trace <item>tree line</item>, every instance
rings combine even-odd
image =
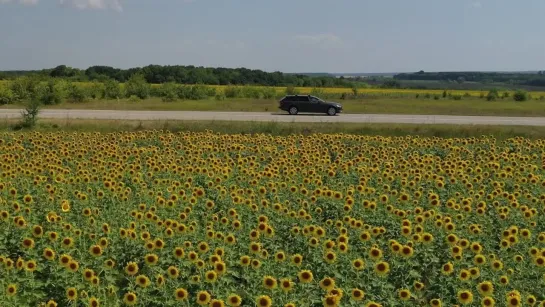
[[[167,66],[155,65],[126,69],[121,69],[108,66],[93,66],[84,70],[60,65],[54,68],[30,71],[0,71],[0,79],[12,79],[22,76],[32,75],[37,77],[46,78],[50,77],[67,79],[73,81],[91,81],[96,80],[102,82],[109,80],[113,80],[124,83],[128,81],[133,75],[142,75],[147,83],[158,84],[170,82],[184,84],[227,85],[251,85],[274,86],[317,87],[357,87],[360,82],[328,76],[312,76],[297,74],[287,74],[280,72],[268,72],[243,68],[218,68],[187,66]]]
[[[492,83],[503,83],[516,85],[539,86],[545,86],[545,71],[539,71],[536,73],[512,73],[490,72],[428,72],[420,71],[415,73],[403,73],[394,75],[394,79],[399,80],[416,80],[439,81],[456,81],[460,83],[467,82]]]

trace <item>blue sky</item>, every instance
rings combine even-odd
[[[224,0],[0,0],[0,70],[47,68],[62,64],[74,67],[85,68],[92,65],[105,65],[126,68],[151,64],[235,67],[245,67],[269,71],[300,72],[375,72],[493,70],[545,70],[545,0]]]

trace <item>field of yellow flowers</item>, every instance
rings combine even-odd
[[[343,134],[276,137],[268,135],[227,135],[209,132],[172,134],[158,130],[128,133],[3,133],[0,138],[0,297],[1,306],[349,306],[545,306],[545,156],[545,141],[514,138],[501,143],[490,137],[463,139],[358,136]]]

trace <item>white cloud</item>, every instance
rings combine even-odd
[[[471,7],[476,8],[480,8],[482,7],[482,3],[479,1],[475,1],[471,3]]]
[[[121,4],[123,0],[57,0],[61,5],[65,5],[79,9],[112,9],[118,11],[122,11],[122,4]],[[0,4],[15,2],[25,5],[36,5],[39,0],[0,0]]]

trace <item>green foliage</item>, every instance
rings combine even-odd
[[[189,99],[194,100],[200,100],[208,98],[208,88],[204,85],[200,84],[196,84],[196,85],[191,86],[191,93]]]
[[[259,99],[262,97],[262,93],[261,89],[256,87],[250,86],[245,86],[243,87],[242,88],[242,94],[243,98],[248,98]]]
[[[526,91],[518,90],[513,94],[513,99],[516,101],[525,101],[529,99],[529,96],[527,92]]]
[[[31,98],[25,105],[25,107],[22,113],[22,117],[21,122],[15,125],[14,129],[19,130],[17,129],[25,128],[29,129],[34,128],[37,122],[40,109],[40,101],[35,98]]]
[[[72,83],[71,82],[68,86],[67,97],[68,101],[75,103],[79,103],[84,102],[88,99],[88,94],[85,88],[82,87]]]
[[[138,102],[142,100],[138,97],[139,96],[134,95],[130,95],[132,96],[128,97],[129,102]]]
[[[141,99],[147,99],[150,95],[150,86],[142,74],[135,74],[125,83],[126,95],[129,97],[133,95],[137,96]]]
[[[168,102],[172,102],[177,100],[178,98],[178,91],[177,86],[176,84],[172,82],[167,82],[169,83],[164,83],[160,88],[160,94],[162,98],[163,101]]]
[[[38,85],[38,79],[31,77],[21,77],[16,79],[11,82],[10,88],[14,95],[16,100],[25,100],[31,98],[34,94]]]
[[[93,81],[92,84],[87,91],[90,98],[95,99],[101,99],[105,98],[105,84],[101,82],[95,81]]]
[[[118,99],[124,96],[119,82],[115,80],[110,79],[106,81],[105,80],[104,87],[105,85],[104,92],[104,97],[108,99]]]
[[[451,96],[452,98],[453,99],[457,101],[462,100],[462,95],[461,95],[456,94]]]
[[[310,91],[310,95],[318,97],[322,97],[325,96],[325,91],[321,88],[312,88],[311,93]]]
[[[263,98],[266,99],[272,99],[276,97],[276,93],[277,93],[275,88],[273,87],[267,87],[262,89]]]
[[[493,89],[489,91],[486,97],[487,101],[495,101],[498,97],[499,99],[499,93],[497,89]]]
[[[447,97],[447,92],[445,89],[442,94],[442,97],[445,98]]]
[[[31,100],[35,100],[44,105],[53,105],[60,104],[64,98],[62,91],[60,87],[56,86],[56,82],[54,80],[50,80],[46,85],[41,85],[41,84],[36,87],[35,91]]]
[[[232,86],[228,86],[224,89],[224,93],[227,98],[238,98],[242,96],[242,92],[240,87]]]
[[[10,104],[16,101],[16,97],[12,91],[11,89],[3,87],[0,86],[0,105]]]
[[[288,86],[287,88],[286,86],[285,94],[288,95],[298,95],[300,93],[299,90],[292,86]]]

